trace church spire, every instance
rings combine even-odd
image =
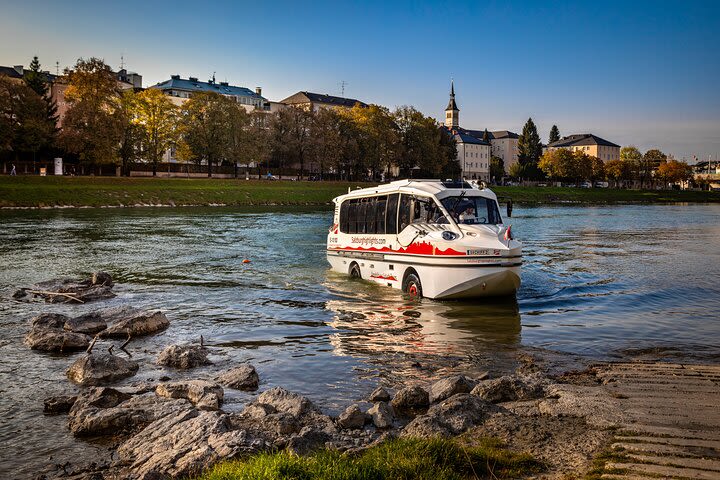
[[[446,113],[445,126],[448,128],[455,128],[459,127],[459,109],[455,101],[454,80],[451,80],[451,89],[449,102],[447,107],[445,111]]]

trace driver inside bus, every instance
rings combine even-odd
[[[460,222],[467,224],[474,223],[476,218],[474,208],[472,205],[468,205],[464,212],[460,214],[459,218]]]

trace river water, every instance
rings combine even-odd
[[[377,384],[392,385],[406,381],[428,381],[451,372],[475,374],[486,369],[497,374],[511,371],[518,366],[518,352],[539,348],[592,360],[620,359],[635,355],[712,362],[720,361],[720,205],[623,206],[514,208],[513,233],[525,243],[522,285],[516,299],[473,303],[410,301],[396,291],[329,272],[324,258],[325,236],[332,219],[330,211],[221,208],[91,209],[0,212],[0,470],[1,478],[27,477],[48,464],[107,452],[103,444],[73,439],[67,429],[65,416],[42,416],[42,401],[46,396],[76,391],[63,374],[76,357],[31,352],[22,342],[30,318],[44,310],[76,315],[96,308],[127,305],[164,310],[172,323],[164,333],[132,342],[128,348],[142,366],[137,376],[123,383],[157,379],[163,375],[208,377],[240,362],[251,361],[261,374],[262,389],[277,385],[306,394],[331,414],[368,394]],[[18,302],[11,299],[13,289],[58,276],[82,276],[102,268],[115,276],[117,298],[105,302],[78,306]],[[211,347],[213,366],[194,373],[168,372],[153,364],[162,346],[180,342],[198,342],[201,335]],[[252,395],[227,390],[226,410],[240,409]],[[111,343],[99,343],[95,350],[107,348]]]

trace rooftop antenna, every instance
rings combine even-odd
[[[344,97],[345,87],[349,84],[345,81],[343,79],[340,83],[341,89],[341,96]]]
[[[54,62],[56,63],[56,76],[59,76],[59,61]]]

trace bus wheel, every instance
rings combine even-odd
[[[353,263],[350,267],[349,274],[351,278],[355,278],[360,279],[362,278],[360,269],[357,263]]]
[[[410,296],[414,298],[422,298],[422,288],[421,283],[419,277],[414,273],[412,273],[407,275],[403,283],[403,291]]]

